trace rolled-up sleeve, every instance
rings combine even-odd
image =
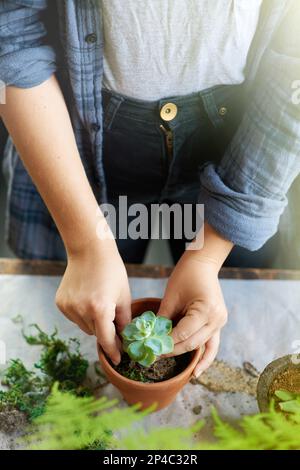
[[[300,37],[298,28],[300,23],[300,5],[287,17],[280,31],[280,39],[267,50],[263,59],[254,89],[242,122],[219,166],[209,165],[204,168],[200,176],[201,180],[200,202],[205,204],[206,220],[223,236],[238,245],[253,251],[258,249],[277,231],[280,218],[287,204],[287,192],[300,171]]]
[[[55,52],[51,46],[46,43],[47,32],[41,17],[43,11],[47,6],[47,0],[4,0],[0,2],[0,80],[7,86],[12,85],[21,88],[30,88],[38,85],[45,81],[55,72],[56,68]]]

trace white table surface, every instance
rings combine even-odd
[[[273,359],[295,351],[295,344],[300,341],[300,281],[258,280],[221,280],[222,286],[229,313],[229,320],[224,330],[218,358],[236,367],[241,367],[244,361],[250,362],[260,371]],[[0,275],[0,340],[5,342],[7,350],[7,359],[20,357],[27,366],[32,366],[38,356],[38,348],[27,346],[22,337],[20,325],[11,320],[18,315],[23,315],[25,326],[37,322],[41,328],[51,333],[57,325],[61,338],[75,337],[80,338],[82,351],[91,362],[97,360],[95,339],[87,336],[61,314],[54,305],[55,292],[59,284],[59,278],[43,276]],[[238,418],[243,415],[257,412],[256,398],[243,393],[214,393],[199,385],[188,384],[171,406],[146,418],[144,426],[158,425],[179,425],[186,426],[200,419],[209,417],[211,404],[216,406],[222,416],[229,420]],[[162,297],[166,279],[130,278],[133,298],[144,297]],[[123,405],[120,393],[109,383],[102,392],[109,397],[118,397]],[[195,405],[202,405],[202,413],[197,417],[192,410]],[[209,425],[205,432],[205,436],[211,434]]]

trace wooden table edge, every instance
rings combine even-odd
[[[13,275],[35,275],[60,276],[64,273],[65,267],[65,263],[52,261],[28,260],[12,259],[0,258],[0,274]],[[288,270],[262,269],[228,268],[223,268],[219,276],[224,279],[244,279],[257,280],[261,279],[278,280],[300,280],[300,271]],[[126,265],[128,274],[131,277],[158,278],[164,278],[169,276],[173,268],[156,265]]]

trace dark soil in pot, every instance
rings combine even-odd
[[[187,367],[191,360],[191,353],[187,353],[182,355],[174,357],[162,358],[158,360],[148,368],[142,366],[131,360],[127,354],[123,354],[121,362],[118,366],[113,366],[116,371],[123,376],[129,379],[145,383],[151,383],[162,382],[178,375]]]

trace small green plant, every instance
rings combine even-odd
[[[300,395],[295,393],[283,390],[279,390],[275,392],[275,394],[276,398],[280,400],[279,405],[280,410],[285,412],[288,413],[299,413],[300,415]]]
[[[58,384],[54,384],[51,395],[49,397],[46,404],[45,413],[37,418],[28,428],[29,433],[22,438],[22,442],[29,448],[35,450],[103,450],[109,447],[112,448],[117,445],[117,441],[113,434],[114,431],[126,430],[145,417],[148,411],[138,412],[138,405],[132,407],[120,408],[116,406],[118,400],[110,400],[106,397],[102,397],[96,400],[92,397],[78,397],[73,394],[60,391]]]
[[[131,359],[136,362],[145,367],[148,367],[155,362],[158,356],[172,352],[174,348],[173,338],[169,335],[172,331],[172,321],[164,317],[157,316],[151,311],[147,311],[138,317],[134,318],[132,322],[125,327],[122,333],[124,351],[128,354]]]
[[[26,341],[30,345],[34,345],[43,347],[39,361],[35,364],[35,368],[40,370],[45,379],[48,378],[51,388],[55,382],[59,382],[61,390],[72,391],[78,395],[83,395],[90,392],[82,385],[85,379],[88,367],[88,361],[84,359],[80,351],[80,344],[77,338],[70,338],[66,341],[59,338],[57,328],[50,336],[42,331],[38,325],[32,325],[37,334],[33,335],[23,335]]]
[[[43,379],[34,372],[26,369],[26,368],[20,359],[12,360],[11,361],[3,376],[1,383],[9,389],[0,391],[0,412],[5,411],[18,410],[25,413],[30,420],[31,420],[38,416],[43,412],[45,401],[50,392]]]
[[[137,433],[137,422],[144,418],[149,411],[139,412],[136,407],[117,407],[115,402],[103,397],[99,400],[94,400],[90,397],[77,397],[69,393],[62,393],[55,386],[47,402],[45,413],[37,419],[29,430],[26,441],[29,448],[41,450],[53,450],[101,448],[98,444],[98,440],[111,448],[126,450],[181,450],[185,449],[196,450],[293,450],[300,449],[300,394],[292,399],[298,404],[288,413],[277,412],[273,402],[268,412],[243,417],[240,421],[230,424],[219,417],[215,409],[211,412],[214,420],[214,434],[216,438],[215,442],[207,442],[195,439],[197,433],[205,423],[200,421],[190,427],[159,427],[139,426]],[[107,433],[108,428],[113,432],[109,436]],[[289,401],[286,394],[284,404]],[[117,436],[113,433],[118,431]]]
[[[39,360],[35,365],[33,370],[28,370],[20,359],[15,359],[11,360],[8,367],[3,373],[1,379],[1,383],[8,388],[0,391],[0,412],[5,411],[18,410],[25,413],[30,422],[39,416],[44,412],[46,401],[50,393],[54,383],[58,383],[60,390],[71,392],[78,396],[91,395],[92,391],[85,387],[84,382],[86,378],[88,363],[83,357],[79,349],[79,342],[75,339],[71,339],[64,341],[57,337],[57,329],[53,334],[48,335],[40,329],[38,325],[32,325],[34,329],[35,334],[27,335],[23,334],[24,338],[29,345],[34,345],[43,346]]]

